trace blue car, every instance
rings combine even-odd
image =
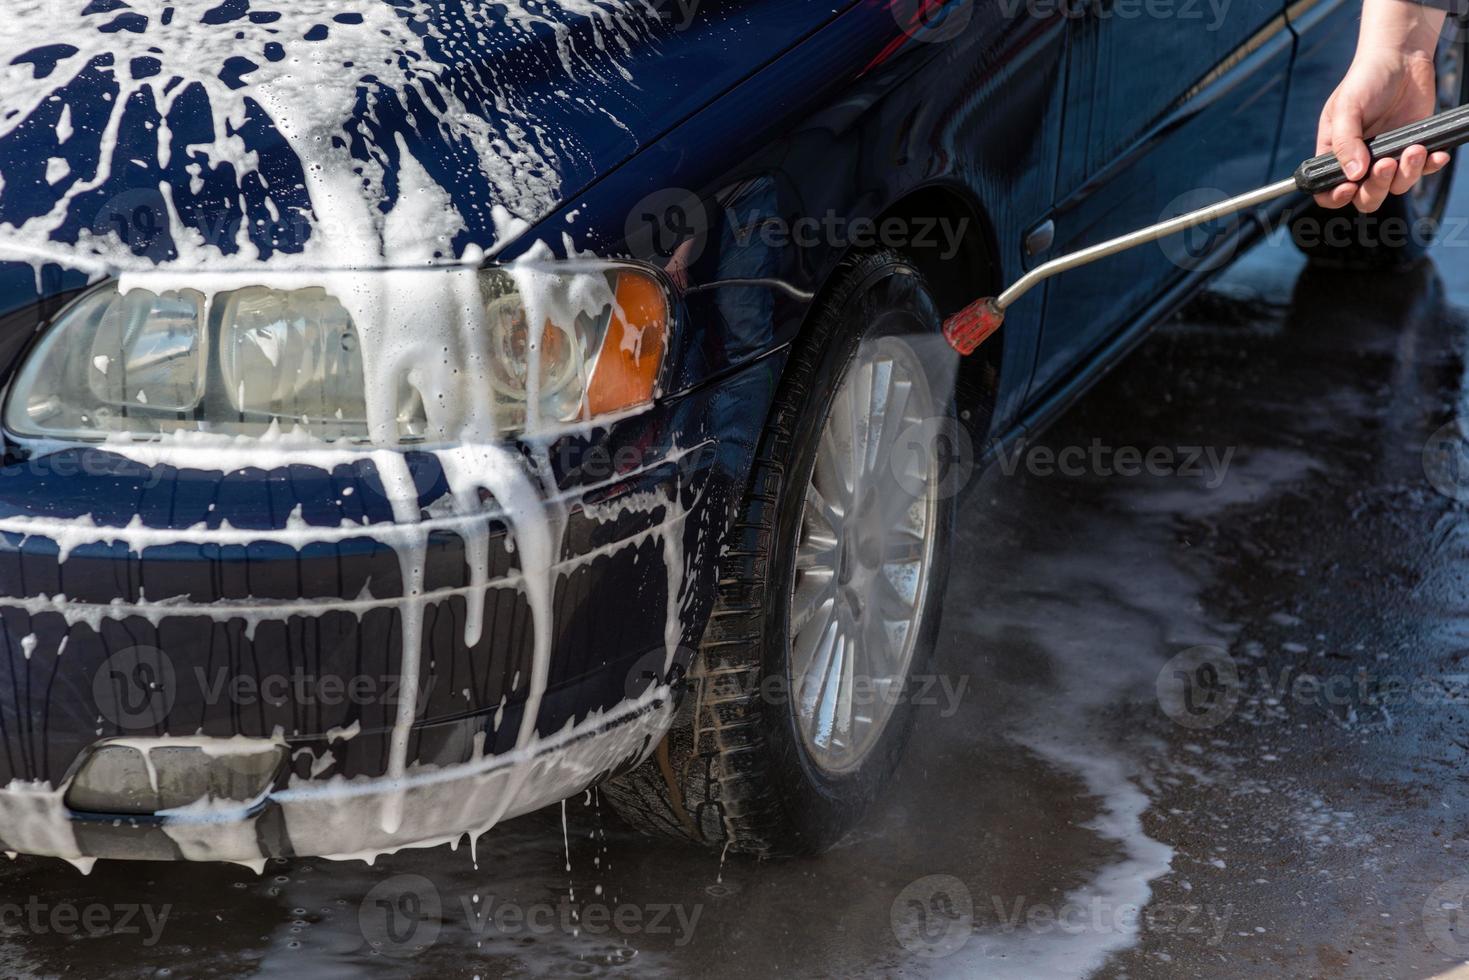
[[[86,870],[96,858],[231,861],[258,868],[272,856],[362,857],[459,840],[594,787],[648,833],[763,855],[820,852],[849,832],[900,766],[906,736],[930,688],[952,529],[976,473],[1067,406],[1242,244],[1285,219],[1279,210],[1067,274],[1014,306],[1003,328],[965,358],[944,342],[943,320],[1041,261],[1195,205],[1201,187],[1234,194],[1286,174],[1312,150],[1317,115],[1356,41],[1356,6],[1343,0],[1143,3],[943,0],[10,0],[0,56],[0,369],[5,457],[0,474],[0,850],[61,857]],[[1412,246],[1365,248],[1303,241],[1324,261],[1402,262]],[[1442,213],[1447,172],[1400,205],[1409,220]],[[1446,106],[1461,102],[1460,49],[1447,41],[1439,60]]]

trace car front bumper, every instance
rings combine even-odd
[[[488,493],[479,514],[444,516],[448,485],[430,453],[412,460],[424,535],[423,644],[416,684],[403,684],[405,573],[394,538],[401,528],[372,459],[313,461],[308,451],[287,465],[216,469],[118,455],[98,446],[9,456],[0,483],[0,849],[86,861],[97,858],[228,860],[255,865],[273,855],[362,856],[448,841],[569,796],[646,758],[668,726],[681,677],[713,604],[716,557],[734,498],[742,489],[778,371],[768,359],[611,427],[565,438],[538,461],[545,510],[562,530],[552,569],[551,657],[543,695],[532,697],[535,620],[526,597],[512,522]],[[89,754],[117,740],[143,746],[181,737],[283,743],[285,763],[256,797],[112,813],[76,809],[69,793]],[[474,581],[470,550],[488,540],[487,582]],[[470,603],[485,595],[482,626],[466,628]],[[413,700],[411,731],[399,732],[403,699]],[[522,719],[534,710],[534,738],[523,738]]]

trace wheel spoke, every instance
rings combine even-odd
[[[839,537],[838,532],[843,522],[843,516],[827,499],[821,491],[813,483],[807,487],[803,515],[806,525],[803,529],[805,539],[816,538],[824,542],[829,541],[834,547]]]
[[[886,437],[886,424],[893,383],[893,366],[891,360],[882,360],[873,363],[870,373],[870,384],[866,396],[868,437],[862,461],[864,475],[872,472],[878,464],[878,459],[882,444]]]
[[[842,635],[843,651],[840,670],[838,674],[832,721],[832,743],[848,749],[853,744],[853,700],[855,685],[857,644],[852,632],[844,631]]]
[[[821,632],[829,621],[836,598],[835,573],[829,570],[815,570],[801,575],[795,588],[791,604],[790,635],[793,639],[809,627]]]
[[[813,675],[818,676],[825,670],[823,658],[830,656],[830,648],[836,625],[829,611],[821,622],[801,631],[793,638],[791,645],[791,676],[796,679],[796,694],[804,701],[807,696],[805,686]]]
[[[822,641],[804,674],[798,693],[803,706],[807,708],[808,716],[814,719],[818,742],[828,743],[831,728],[830,719],[835,696],[834,687],[834,675],[841,670],[843,639],[839,620],[834,616],[832,621],[822,635]]]
[[[868,616],[864,623],[862,642],[864,647],[864,661],[866,674],[871,680],[874,687],[884,681],[892,678],[895,673],[902,670],[904,666],[901,661],[901,648],[895,646],[886,624],[880,616]]]
[[[851,453],[848,464],[853,477],[854,492],[861,487],[861,480],[870,432],[871,415],[870,410],[870,397],[859,397],[858,391],[871,391],[872,365],[863,363],[856,369],[852,383],[843,387],[847,430],[851,436]]]
[[[882,619],[889,621],[906,621],[912,618],[914,611],[914,601],[903,595],[885,570],[874,578],[875,601],[877,609]]]
[[[823,572],[834,573],[837,560],[837,543],[834,538],[809,534],[797,550],[795,567],[798,572],[818,573]]]
[[[879,437],[869,458],[869,473],[885,470],[888,475],[896,473],[896,466],[907,461],[893,458],[899,439],[908,423],[907,412],[913,386],[911,381],[894,379],[891,383],[884,401],[880,424]]]
[[[849,474],[841,463],[850,453],[850,449],[841,444],[841,436],[829,425],[823,432],[814,475],[815,487],[829,506],[833,506],[839,515],[844,516],[849,513],[854,491],[853,485],[849,480]]]
[[[905,565],[920,561],[924,558],[926,551],[926,539],[921,533],[905,526],[891,528],[888,532],[883,555],[884,565],[898,564]]]
[[[911,475],[902,480],[894,469],[889,468],[874,475],[880,486],[880,519],[884,529],[906,527],[911,523],[909,513],[918,499],[911,490],[927,485],[926,474]]]

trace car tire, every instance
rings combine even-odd
[[[628,822],[650,833],[761,856],[821,853],[832,846],[860,820],[896,771],[914,718],[913,680],[930,669],[952,536],[953,497],[929,439],[940,430],[954,432],[954,355],[941,338],[939,310],[920,273],[900,256],[885,251],[852,260],[794,348],[759,447],[750,483],[723,553],[717,601],[672,729],[650,760],[605,786],[605,795]],[[905,487],[914,502],[902,520],[905,542],[884,551],[883,520],[848,522],[828,535],[836,520],[807,515],[808,490],[840,497],[847,480],[834,478],[842,407],[860,403],[867,379],[916,374],[905,381],[908,401],[884,398],[889,413],[869,412],[868,435],[879,417],[904,446],[856,482],[854,506],[825,508],[825,514],[892,512],[868,503],[889,483]],[[869,724],[843,711],[830,686],[795,680],[800,661],[814,666],[839,660],[856,665],[848,674],[869,677],[867,693],[853,699],[869,706]],[[919,557],[911,607],[916,611],[902,642],[888,613],[906,586],[885,590],[898,564],[873,564],[912,546]],[[893,657],[865,674],[862,668],[879,649]],[[833,599],[814,605],[805,600],[828,587]],[[831,646],[810,643],[818,624]],[[823,553],[833,538],[844,542]]]
[[[1421,259],[1435,239],[1447,207],[1458,158],[1456,153],[1447,168],[1423,180],[1410,194],[1389,197],[1376,213],[1364,214],[1351,205],[1334,211],[1309,202],[1290,219],[1291,238],[1312,263],[1324,267],[1366,271],[1402,268]],[[1454,108],[1469,100],[1469,73],[1466,69],[1465,30],[1446,30],[1437,58],[1439,81],[1439,112]]]

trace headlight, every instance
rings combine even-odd
[[[5,424],[22,437],[100,439],[117,434],[147,436],[183,430],[251,436],[272,427],[298,428],[325,439],[367,439],[371,414],[385,412],[400,442],[465,436],[424,406],[471,404],[489,388],[496,433],[472,433],[475,438],[513,435],[531,428],[596,420],[652,403],[666,351],[670,307],[667,291],[653,274],[631,266],[577,271],[482,271],[476,276],[482,308],[453,325],[404,323],[360,331],[346,305],[322,287],[280,289],[254,285],[213,295],[191,290],[153,292],[139,287],[123,293],[111,282],[86,293],[59,314],[19,370],[5,405]],[[432,374],[434,385],[458,385],[461,391],[426,390],[418,372],[394,370],[384,379],[368,374],[376,360],[364,340],[451,333],[461,351],[482,351],[487,371],[467,362],[464,370]],[[443,315],[444,305],[427,301],[417,308],[432,316]],[[448,280],[425,277],[469,274],[423,272],[425,286]]]

